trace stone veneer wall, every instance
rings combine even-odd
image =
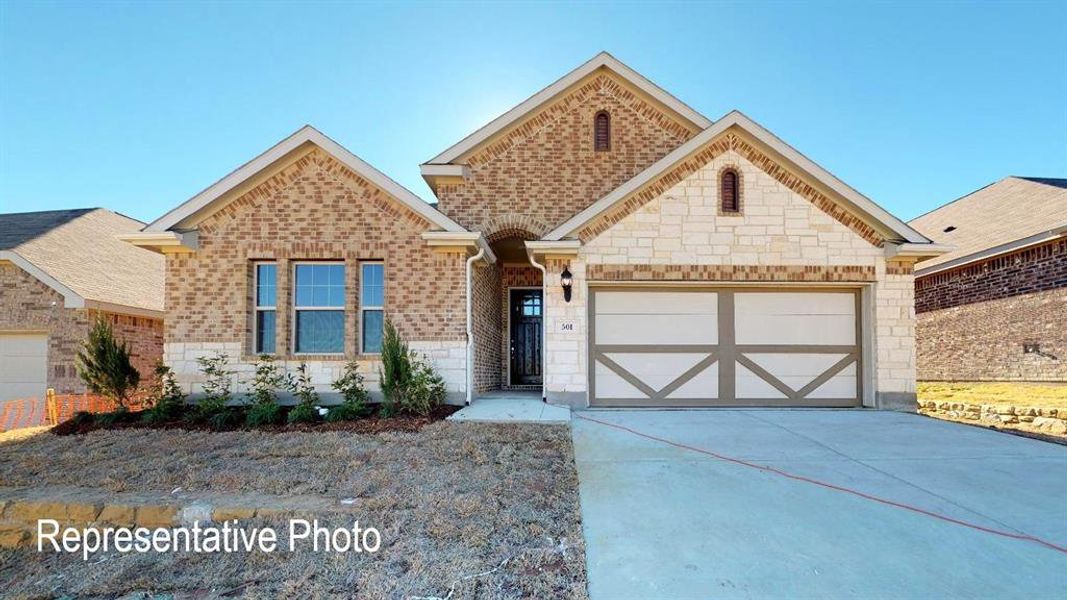
[[[252,353],[253,262],[260,260],[277,262],[277,346],[281,361],[291,367],[306,360],[321,393],[330,394],[329,382],[338,375],[347,360],[357,359],[372,388],[376,389],[378,357],[359,353],[359,267],[362,261],[383,261],[385,268],[385,313],[414,350],[426,352],[446,377],[452,401],[465,393],[465,253],[431,250],[420,237],[432,224],[319,149],[314,147],[198,224],[199,248],[195,253],[167,255],[167,308],[165,356],[182,382],[196,391],[201,378],[194,358],[219,351],[227,353],[240,373],[248,372],[255,357]],[[346,267],[345,355],[293,355],[291,351],[292,269],[295,261],[343,261]]]
[[[47,385],[59,394],[82,393],[86,389],[77,372],[75,357],[87,337],[91,323],[100,314],[111,322],[115,336],[129,343],[133,365],[140,371],[142,382],[147,383],[152,379],[155,365],[162,357],[163,320],[84,309],[64,308],[64,297],[12,263],[0,263],[0,332],[44,332],[48,333]]]
[[[479,148],[463,161],[470,166],[470,177],[462,184],[441,184],[436,190],[440,210],[467,228],[491,236],[504,227],[517,227],[540,236],[588,206],[682,144],[696,133],[644,99],[620,79],[606,72],[599,72],[527,118],[497,139]],[[593,118],[601,110],[607,110],[611,118],[611,150],[598,152],[593,149]]]
[[[548,308],[549,396],[556,401],[584,405],[587,388],[587,362],[585,340],[588,283],[608,273],[616,273],[610,279],[626,279],[625,269],[632,268],[631,274],[646,273],[649,280],[814,282],[849,282],[869,288],[874,341],[869,350],[874,363],[872,374],[877,405],[883,407],[915,406],[913,280],[909,263],[886,263],[883,249],[835,215],[830,214],[733,150],[725,150],[662,194],[623,217],[586,243],[575,260],[551,260],[548,278]],[[737,216],[718,215],[718,172],[728,165],[741,172],[743,212]],[[570,303],[563,303],[558,274],[568,263],[574,276],[574,297]],[[575,322],[578,332],[560,333],[559,320]]]

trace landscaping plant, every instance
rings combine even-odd
[[[208,422],[216,429],[223,429],[236,425],[239,416],[232,411],[228,410],[227,406],[232,399],[233,371],[228,370],[228,355],[221,353],[217,353],[214,357],[200,357],[196,359],[205,378],[203,385],[204,396],[198,403],[195,416],[199,420]]]
[[[382,348],[382,367],[380,371],[381,386],[384,397],[382,408],[382,416],[388,416],[397,411],[425,416],[444,400],[446,391],[443,379],[425,359],[410,351],[408,346],[400,337],[392,323],[387,320],[385,324]]]
[[[379,371],[381,388],[383,395],[383,401],[381,410],[384,417],[393,414],[398,406],[410,382],[412,374],[410,357],[408,346],[400,337],[392,322],[387,319],[384,324],[381,354],[382,365]]]
[[[358,371],[358,362],[350,361],[346,365],[342,376],[331,384],[332,388],[341,394],[344,402],[330,408],[325,418],[326,421],[334,422],[359,419],[369,412],[367,405],[370,396],[364,386],[364,378]]]
[[[185,407],[186,395],[176,380],[171,368],[160,361],[156,364],[154,371],[155,380],[150,390],[149,397],[150,406],[143,412],[143,418],[146,422],[159,423],[177,420],[181,415]]]
[[[294,389],[294,392],[298,402],[288,414],[288,423],[309,423],[318,420],[318,411],[315,405],[318,403],[318,395],[311,381],[307,364],[302,362],[298,368],[298,374]]]
[[[246,414],[246,424],[250,426],[256,426],[280,423],[283,419],[282,411],[277,399],[277,390],[282,389],[289,390],[293,389],[293,381],[291,375],[285,372],[274,362],[274,358],[268,355],[262,355],[255,364],[255,374],[250,384],[251,390],[249,396],[252,403]]]
[[[89,336],[76,356],[76,367],[79,375],[91,392],[107,397],[114,402],[118,411],[128,411],[128,402],[140,382],[140,374],[131,363],[129,349],[125,341],[120,342],[115,339],[111,325],[104,317],[98,317],[90,331]]]

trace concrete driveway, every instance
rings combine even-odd
[[[662,598],[866,597],[871,598],[987,597],[1051,597],[1067,589],[1067,555],[1031,541],[1002,537],[849,494],[685,450],[583,419],[592,418],[913,506],[989,528],[1035,536],[1067,548],[1067,447],[908,414],[851,410],[708,410],[700,411],[576,411],[572,422],[578,471],[590,593],[593,599]]]

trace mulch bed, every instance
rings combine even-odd
[[[460,409],[460,406],[442,405],[433,409],[429,415],[423,416],[402,414],[386,417],[375,414],[353,421],[302,423],[249,427],[242,425],[222,430],[227,431],[257,431],[271,433],[308,432],[327,432],[338,431],[359,433],[406,432],[417,432],[430,423],[443,420]],[[63,436],[74,435],[83,435],[92,431],[132,429],[174,429],[190,431],[219,431],[208,424],[180,420],[158,423],[149,423],[142,420],[138,412],[131,412],[109,423],[97,421],[70,419],[59,424],[50,431],[55,435]],[[236,422],[243,422],[244,418],[239,418]]]

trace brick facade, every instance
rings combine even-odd
[[[162,341],[163,322],[159,319],[97,312],[89,309],[64,307],[64,297],[13,263],[0,262],[0,332],[48,333],[47,385],[61,394],[80,393],[86,389],[77,372],[75,358],[87,336],[92,322],[98,315],[103,315],[111,321],[115,336],[129,344],[134,365],[141,374],[142,381],[149,382],[156,362],[162,358]]]
[[[916,278],[916,310],[918,314],[918,379],[923,380],[974,381],[1009,380],[1034,381],[1067,381],[1067,239],[1056,240],[968,265]],[[1038,344],[1040,353],[1023,353],[1023,344]]]
[[[637,174],[690,138],[695,133],[644,99],[620,79],[609,73],[598,73],[576,86],[501,135],[499,139],[483,145],[463,161],[470,167],[470,175],[463,184],[441,184],[436,191],[441,211],[467,228],[491,237],[508,224],[521,220],[521,228],[539,237]],[[593,146],[593,116],[604,109],[611,115],[611,151],[595,152]]]
[[[220,350],[229,354],[239,372],[249,371],[252,359],[252,264],[257,261],[277,262],[277,348],[283,362],[308,361],[316,384],[325,393],[347,359],[359,359],[373,387],[378,370],[376,357],[359,354],[359,268],[362,261],[382,261],[385,269],[385,313],[413,348],[426,348],[443,370],[452,393],[465,391],[465,254],[455,251],[435,251],[419,236],[432,227],[426,220],[318,148],[314,148],[199,223],[199,248],[195,253],[167,255],[167,360],[177,367],[180,380],[191,385],[200,381],[194,358]],[[344,356],[292,355],[292,269],[295,261],[344,261],[346,274]]]

